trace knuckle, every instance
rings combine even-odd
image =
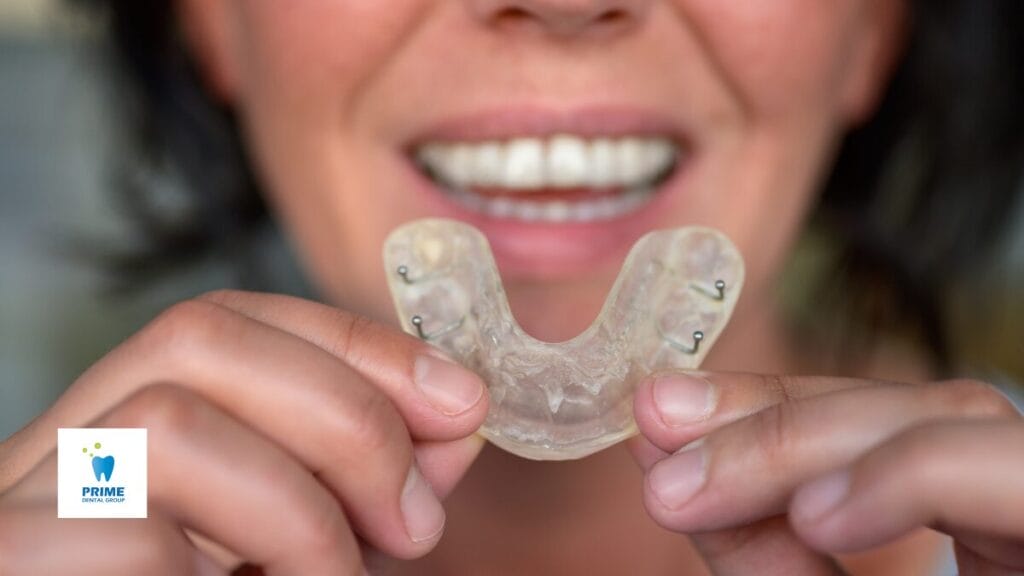
[[[796,387],[796,381],[792,378],[788,376],[775,374],[776,375],[759,375],[762,382],[762,388],[768,390],[773,399],[780,403],[788,403],[794,401],[797,397],[795,389]]]
[[[175,385],[161,383],[144,387],[123,402],[112,417],[112,421],[125,427],[143,427],[158,431],[163,436],[184,436],[194,432],[208,414],[208,408],[197,396]]]
[[[242,300],[245,296],[246,292],[239,290],[221,288],[208,291],[201,294],[194,299],[203,302],[209,302],[214,304],[225,305]]]
[[[765,462],[772,465],[785,465],[788,455],[792,453],[799,436],[798,413],[800,402],[796,400],[788,400],[772,406],[756,414],[753,418],[755,439],[755,446],[762,456]]]
[[[364,316],[341,310],[334,310],[336,332],[328,350],[336,356],[354,362],[360,360],[354,357],[359,347],[354,344],[372,337],[372,328],[374,324],[370,319]]]
[[[214,303],[197,299],[192,299],[175,304],[161,313],[144,328],[138,335],[144,347],[175,355],[190,355],[195,352],[205,350],[229,337],[228,330],[229,312],[224,308]]]
[[[940,383],[938,388],[943,406],[951,412],[968,416],[993,417],[1001,418],[1006,417],[1019,417],[1020,413],[1010,400],[997,388],[992,384],[972,379],[959,379]]]

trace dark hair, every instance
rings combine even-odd
[[[833,247],[833,259],[827,268],[833,277],[815,285],[821,308],[845,309],[838,317],[867,330],[841,330],[836,333],[871,338],[879,332],[915,332],[930,352],[938,372],[947,372],[951,364],[948,319],[944,315],[951,292],[992,264],[988,256],[1011,228],[1024,181],[1024,112],[1020,105],[1024,87],[1024,4],[1011,0],[923,0],[911,2],[911,27],[905,54],[873,119],[846,137],[811,224],[811,230]]]
[[[827,268],[813,295],[815,306],[836,306],[867,331],[842,330],[846,333],[871,335],[883,331],[911,331],[930,350],[940,371],[950,361],[942,303],[956,281],[968,276],[1009,227],[1012,206],[1019,195],[1024,155],[1024,116],[1019,108],[1024,83],[1022,3],[1016,0],[910,0],[911,21],[904,54],[875,116],[846,137],[808,230],[828,249]],[[145,227],[149,241],[145,249],[114,259],[116,274],[137,281],[211,254],[231,256],[250,234],[270,220],[231,111],[210,98],[176,28],[170,0],[78,0],[106,6],[114,57],[130,87],[129,148],[137,154],[122,172],[123,199],[133,218]],[[147,193],[155,174],[176,179],[185,210],[169,211]]]

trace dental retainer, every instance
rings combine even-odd
[[[383,253],[388,283],[403,329],[434,345],[482,377],[489,390],[490,410],[480,433],[497,446],[522,457],[540,460],[564,460],[584,457],[636,434],[631,401],[635,382],[655,371],[697,368],[726,325],[744,282],[742,255],[725,235],[711,228],[689,227],[649,232],[633,245],[598,317],[583,333],[559,344],[540,341],[525,333],[513,318],[489,244],[482,233],[468,224],[448,219],[422,219],[397,227],[385,240]]]

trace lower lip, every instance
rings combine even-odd
[[[402,157],[412,180],[412,188],[425,204],[429,216],[455,219],[471,224],[480,230],[488,240],[502,275],[507,279],[556,280],[598,273],[619,267],[630,247],[644,234],[658,227],[665,209],[682,187],[682,181],[691,158],[684,164],[678,165],[670,177],[659,185],[649,200],[633,211],[616,218],[589,222],[530,222],[516,219],[491,217],[465,208],[416,168],[410,159]]]

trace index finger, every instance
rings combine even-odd
[[[640,381],[634,394],[634,414],[639,430],[652,445],[666,452],[672,452],[715,429],[781,403],[849,389],[894,384],[876,380],[834,377],[771,375],[744,373],[685,371],[655,373]],[[641,458],[642,463],[650,458]]]
[[[1015,480],[1024,476],[1024,427],[1018,418],[928,422],[906,430],[865,454],[850,465],[823,476],[798,490],[790,505],[792,523],[802,537],[818,549],[839,552],[860,551],[893,540],[919,526],[934,526],[957,537],[961,531],[987,535],[991,544],[1007,538],[1017,542],[1024,540],[1024,525],[1019,514],[1024,508],[1024,491]],[[1019,567],[1024,566],[1024,554],[1012,555]]]
[[[323,304],[290,296],[229,290],[220,290],[201,295],[198,299],[217,304],[257,321],[292,334],[334,355],[376,386],[393,402],[414,436],[435,439],[451,439],[451,422],[438,417],[438,413],[482,423],[488,402],[482,382],[478,376],[447,358],[440,350],[408,334],[372,321],[365,317]]]
[[[157,517],[168,516],[184,527],[192,528],[244,558],[260,564],[268,574],[359,574],[362,566],[359,547],[345,515],[331,493],[281,446],[252,430],[187,388],[166,385],[143,388],[87,425],[91,427],[148,428],[147,468],[148,500]],[[6,506],[20,502],[56,502],[57,455],[55,450],[4,496]]]

